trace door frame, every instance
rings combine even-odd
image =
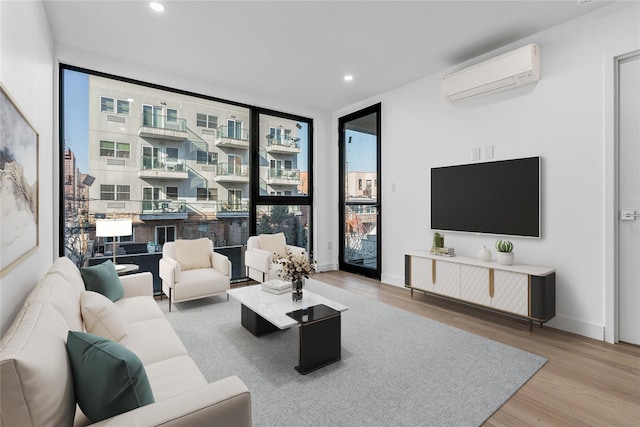
[[[381,125],[382,121],[381,112],[381,102],[349,114],[338,119],[339,163],[339,186],[338,190],[339,198],[339,228],[338,232],[339,240],[338,262],[339,270],[362,275],[380,280],[381,276],[382,254],[382,207],[381,190],[382,186],[381,147]],[[377,188],[375,205],[377,209],[376,244],[376,270],[347,263],[344,261],[345,249],[344,229],[345,215],[345,149],[344,127],[347,122],[372,114],[376,112],[376,143],[377,157],[376,161],[377,183]]]
[[[604,327],[602,339],[609,343],[617,343],[619,331],[618,324],[619,313],[618,300],[618,264],[619,260],[618,247],[618,233],[619,229],[618,218],[619,202],[618,198],[619,182],[618,170],[619,162],[618,113],[618,74],[620,61],[640,53],[638,46],[630,46],[617,52],[608,52],[605,56],[605,91],[605,187],[604,202],[605,209],[604,256],[604,273],[605,279],[604,294]]]

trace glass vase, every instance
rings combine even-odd
[[[292,280],[292,299],[294,302],[297,301],[301,301],[303,297],[303,293],[302,289],[303,285],[301,277],[300,279],[296,279]]]

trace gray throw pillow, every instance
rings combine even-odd
[[[122,345],[96,335],[75,331],[68,331],[67,346],[73,377],[76,399],[80,408],[87,417],[94,423],[154,402],[154,398],[144,366],[137,356]]]
[[[80,272],[85,285],[86,290],[97,292],[102,294],[114,302],[118,300],[124,296],[124,290],[114,266],[114,265],[110,259],[98,265],[80,268]]]

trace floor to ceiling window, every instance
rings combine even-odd
[[[312,131],[310,121],[291,115],[257,112],[256,119],[258,150],[252,164],[258,175],[257,186],[253,199],[255,203],[255,218],[256,234],[283,232],[288,244],[306,248],[310,253],[312,249],[310,235],[311,224],[312,178],[310,172]]]
[[[283,231],[292,244],[310,245],[311,190],[309,185],[312,124],[310,119],[271,112],[266,116],[253,107],[67,66],[61,66],[61,177],[61,230],[60,252],[80,265],[91,264],[113,252],[111,241],[95,235],[95,220],[102,218],[127,218],[133,221],[133,235],[126,239],[121,238],[116,250],[119,256],[159,257],[163,243],[177,239],[211,238],[218,249],[229,254],[235,247],[234,280],[245,276],[241,253],[249,235]]]

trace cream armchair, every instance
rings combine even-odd
[[[277,233],[275,234],[264,234],[257,236],[250,236],[247,242],[247,249],[245,255],[246,275],[255,281],[262,282],[279,278],[277,274],[282,265],[275,261],[279,258],[285,258],[288,254],[301,255],[307,251],[303,248],[286,244],[284,233]]]
[[[232,269],[230,260],[225,256],[213,251],[213,242],[207,238],[193,240],[177,240],[173,242],[168,242],[163,245],[163,255],[159,263],[159,274],[162,280],[162,290],[169,298],[169,312],[173,302],[182,302],[226,293],[230,288],[230,277]]]

